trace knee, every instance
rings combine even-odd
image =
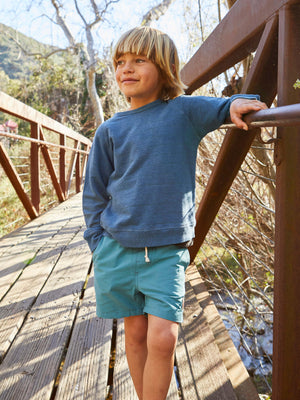
[[[125,342],[127,348],[129,346],[136,347],[145,345],[147,338],[147,323],[142,319],[129,317],[125,319]]]
[[[174,354],[177,342],[177,332],[175,332],[171,330],[165,330],[148,335],[147,341],[148,353],[157,353],[161,355],[162,356],[170,356]]]

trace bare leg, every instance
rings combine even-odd
[[[143,376],[145,364],[147,356],[147,338],[148,320],[144,315],[135,316],[129,317],[124,318],[125,334],[125,346],[127,359],[132,379],[138,396],[140,400],[143,400]]]
[[[143,395],[142,400],[164,400],[166,399],[172,376],[174,365],[174,356],[178,334],[178,324],[174,322],[150,315],[148,317],[148,327],[147,340],[148,354],[144,369],[143,384]]]

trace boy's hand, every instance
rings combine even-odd
[[[230,117],[232,122],[240,129],[248,130],[248,128],[247,124],[243,121],[242,116],[252,111],[257,111],[268,108],[265,103],[261,102],[258,100],[253,100],[245,98],[239,98],[234,100],[231,104],[230,109]]]

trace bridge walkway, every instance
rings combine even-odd
[[[125,355],[123,321],[105,320],[96,317],[91,254],[83,237],[84,223],[81,208],[81,192],[68,200],[0,240],[1,265],[0,270],[0,316],[1,320],[0,351],[1,362],[0,369],[0,399],[44,400],[73,399],[103,399],[128,400],[137,399],[129,372]],[[185,313],[184,322],[181,326],[173,378],[167,400],[192,399],[226,400],[241,399],[258,399],[258,395],[213,303],[195,266],[191,265],[187,271]]]

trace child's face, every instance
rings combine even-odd
[[[123,94],[131,100],[131,110],[140,107],[158,99],[160,95],[162,87],[162,79],[159,71],[156,65],[145,56],[131,53],[124,53],[117,61],[117,66],[115,74],[118,85]]]

